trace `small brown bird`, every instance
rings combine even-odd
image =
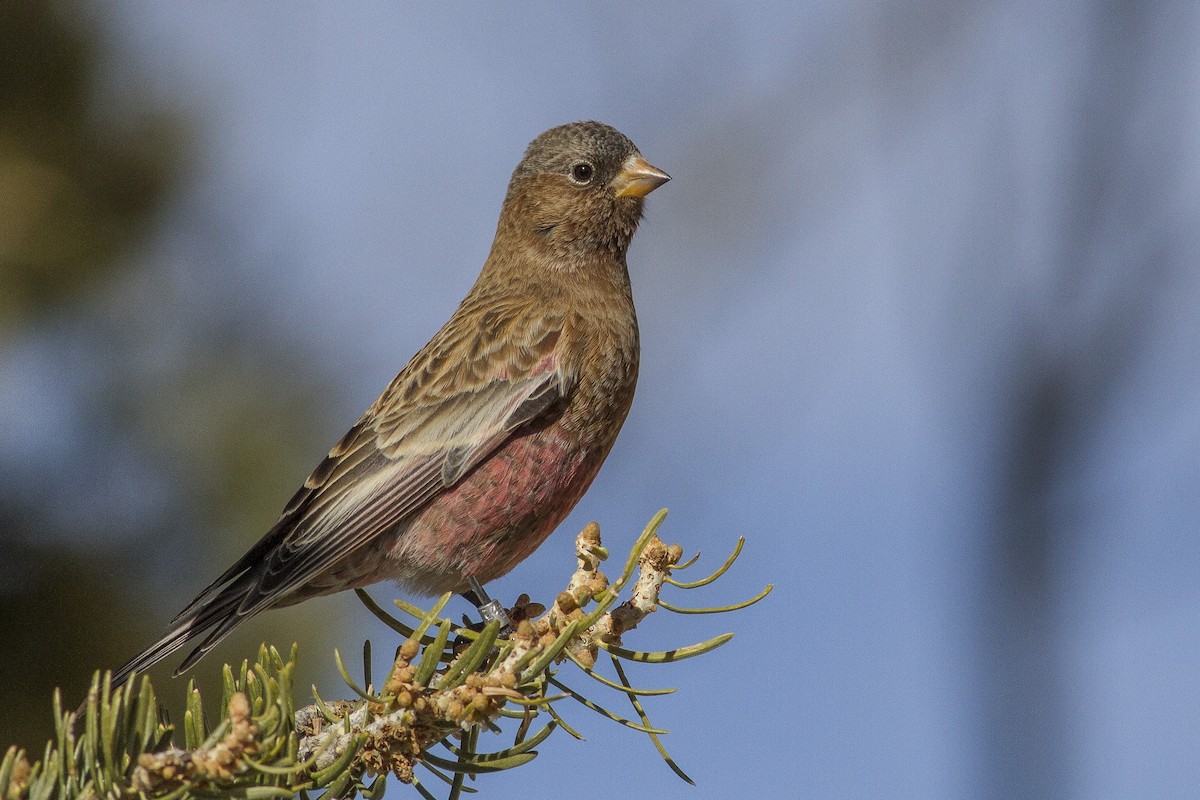
[[[116,684],[154,664],[194,639],[200,642],[175,672],[185,672],[243,621],[266,609],[389,579],[416,593],[468,592],[471,578],[483,583],[504,575],[535,550],[580,500],[608,454],[631,405],[638,371],[639,338],[626,261],[627,248],[642,216],[643,198],[670,177],[648,163],[625,135],[596,121],[554,127],[534,139],[511,177],[492,248],[477,281],[447,323],[407,365],[306,480],[269,532],[175,617],[167,633],[114,674]]]

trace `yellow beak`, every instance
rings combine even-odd
[[[652,165],[639,155],[633,155],[626,160],[622,169],[613,180],[612,184],[618,197],[644,197],[663,184],[670,180],[670,175]]]

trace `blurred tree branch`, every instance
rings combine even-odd
[[[173,182],[179,162],[181,129],[170,115],[136,105],[120,124],[100,122],[92,93],[97,52],[79,25],[70,23],[58,4],[23,0],[4,4],[0,12],[0,342],[5,331],[27,315],[88,292],[125,263],[119,256],[146,235],[147,227]]]
[[[0,659],[0,740],[30,746],[52,734],[48,718],[27,712],[57,685],[72,695],[84,691],[91,668],[119,661],[159,623],[153,597],[163,579],[187,562],[198,567],[243,547],[234,540],[272,521],[261,516],[292,492],[291,478],[325,447],[317,408],[331,406],[321,389],[320,361],[279,342],[229,297],[245,293],[224,284],[213,296],[196,296],[197,279],[246,261],[235,224],[190,196],[194,121],[140,88],[141,75],[113,82],[100,10],[81,0],[16,0],[0,4],[0,428],[0,637],[10,652],[38,652],[47,668],[33,671],[19,658]],[[177,241],[202,226],[203,251],[157,257],[159,225],[170,218]],[[321,634],[300,632],[306,648]],[[174,700],[182,685],[165,692]]]

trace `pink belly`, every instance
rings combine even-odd
[[[384,572],[410,590],[428,594],[466,590],[466,578],[472,576],[485,583],[509,572],[514,566],[533,552],[570,512],[594,478],[607,452],[594,450],[584,451],[564,439],[557,425],[509,441],[477,467],[458,484],[430,502],[401,532],[386,554]]]

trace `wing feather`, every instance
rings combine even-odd
[[[573,377],[562,368],[556,353],[562,320],[543,320],[519,331],[510,325],[505,338],[484,337],[487,347],[463,339],[473,334],[448,326],[413,360],[313,472],[269,532],[180,613],[165,636],[118,671],[118,675],[150,666],[199,636],[205,637],[178,670],[186,670],[246,619],[268,607],[345,587],[321,582],[353,554],[394,529],[437,494],[456,483],[522,426],[550,418],[573,389]],[[477,357],[463,364],[445,354],[465,346]],[[486,377],[476,375],[487,364]]]

